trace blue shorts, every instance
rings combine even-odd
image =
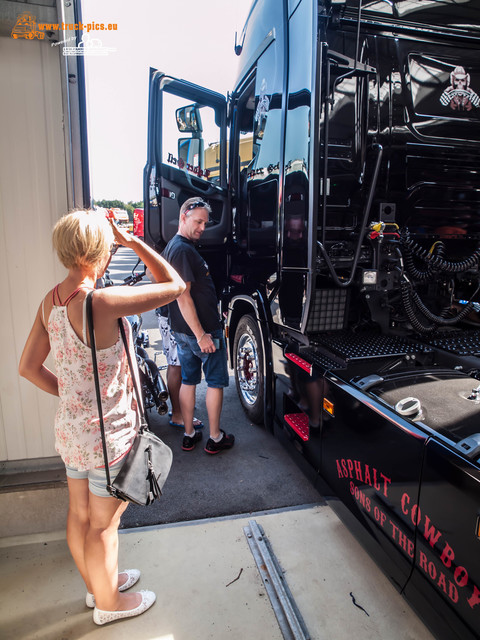
[[[213,353],[203,353],[200,348],[195,337],[186,334],[175,332],[175,338],[177,342],[178,354],[181,366],[182,378],[182,383],[186,385],[197,385],[201,382],[202,368],[208,387],[215,388],[223,388],[229,386],[229,376],[227,362],[226,347],[222,329],[211,332],[212,339],[218,339],[220,344],[219,348]]]
[[[88,479],[89,491],[99,497],[111,497],[106,488],[107,483],[105,469],[103,468],[96,468],[84,471],[80,471],[72,467],[66,466],[66,476],[73,479]],[[115,479],[125,460],[125,455],[120,460],[109,467],[110,473],[110,477],[111,483]]]

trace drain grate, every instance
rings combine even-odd
[[[270,600],[280,628],[285,640],[312,640],[306,628],[303,620],[285,580],[281,569],[262,528],[255,520],[250,520],[248,526],[244,527],[244,532]]]

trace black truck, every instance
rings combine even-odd
[[[238,82],[228,98],[152,69],[150,80],[148,156],[144,177],[145,239],[160,251],[176,232],[180,205],[189,197],[205,198],[212,208],[211,220],[199,247],[214,277],[225,322],[229,354],[241,403],[252,422],[263,424],[284,440],[389,577],[440,639],[480,638],[480,0],[256,0],[234,48],[239,57]]]

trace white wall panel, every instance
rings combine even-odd
[[[29,41],[0,36],[0,291],[2,326],[0,333],[0,460],[13,460],[54,456],[53,420],[57,400],[19,377],[17,371],[20,355],[41,300],[47,291],[64,277],[64,272],[53,253],[51,245],[51,229],[56,220],[68,210],[66,167],[62,102],[60,47],[52,47],[48,42],[36,40]]]

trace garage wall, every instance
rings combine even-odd
[[[1,302],[0,363],[0,462],[54,456],[53,420],[57,400],[20,378],[17,373],[19,358],[39,304],[45,292],[64,276],[64,271],[54,255],[51,246],[51,229],[56,220],[68,210],[67,175],[62,100],[61,67],[61,48],[39,40],[16,40],[6,36],[0,38],[0,297]]]

